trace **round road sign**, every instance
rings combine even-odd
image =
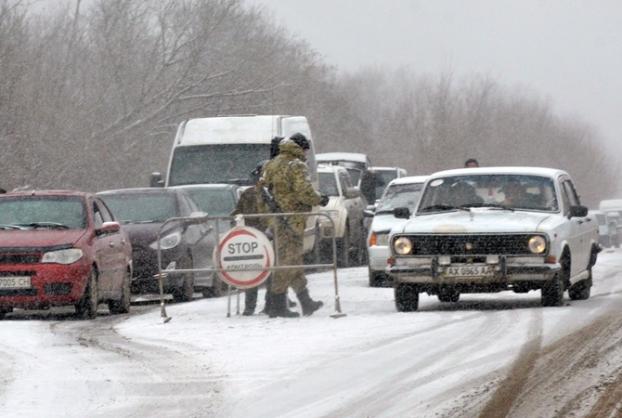
[[[221,270],[219,274],[222,280],[232,286],[242,289],[252,288],[260,285],[266,280],[270,273],[269,269],[274,265],[274,252],[272,244],[265,234],[254,228],[245,226],[232,228],[223,236],[214,252],[214,265]]]

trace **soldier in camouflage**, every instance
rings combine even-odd
[[[310,212],[313,206],[326,203],[326,198],[319,195],[314,189],[310,181],[306,164],[305,150],[310,148],[309,142],[304,135],[298,133],[281,141],[279,147],[280,154],[264,166],[262,182],[268,189],[282,212]],[[289,311],[286,302],[286,293],[289,287],[293,288],[301,304],[303,315],[310,315],[324,305],[321,301],[315,301],[310,298],[303,269],[298,268],[276,271],[271,284],[271,297],[272,309],[269,317],[294,317],[299,315],[295,312]],[[276,249],[279,265],[303,265],[303,242],[306,217],[294,215],[286,218],[286,222],[272,222],[272,227],[276,236]]]

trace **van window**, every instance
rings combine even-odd
[[[269,158],[270,154],[270,144],[216,144],[181,147],[175,148],[171,164],[169,182],[169,186],[188,184],[215,183],[234,183],[245,184],[249,183],[249,174],[260,162]]]

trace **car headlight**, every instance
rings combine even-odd
[[[399,237],[394,241],[393,246],[395,252],[399,255],[406,255],[411,253],[413,248],[413,246],[412,242],[409,238],[405,237]]]
[[[165,250],[173,248],[177,246],[181,241],[181,233],[178,231],[172,233],[165,236],[160,239],[160,249]],[[150,248],[157,249],[157,241],[150,244]]]
[[[50,263],[67,264],[71,264],[79,260],[83,255],[83,250],[76,248],[70,248],[72,249],[57,250],[44,253],[41,259],[41,263]]]
[[[529,250],[534,254],[541,254],[545,252],[546,250],[546,240],[541,236],[533,236],[529,239],[528,244]]]

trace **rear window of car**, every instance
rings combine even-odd
[[[86,227],[86,212],[83,198],[75,196],[21,196],[17,197],[9,196],[0,198],[0,224],[4,227],[1,229],[9,229],[12,227],[18,227],[27,229],[38,228],[83,229]]]
[[[169,218],[179,216],[179,208],[175,194],[170,193],[157,194],[147,193],[143,194],[137,193],[117,193],[113,194],[99,195],[117,219],[122,223],[152,223],[163,222]]]

